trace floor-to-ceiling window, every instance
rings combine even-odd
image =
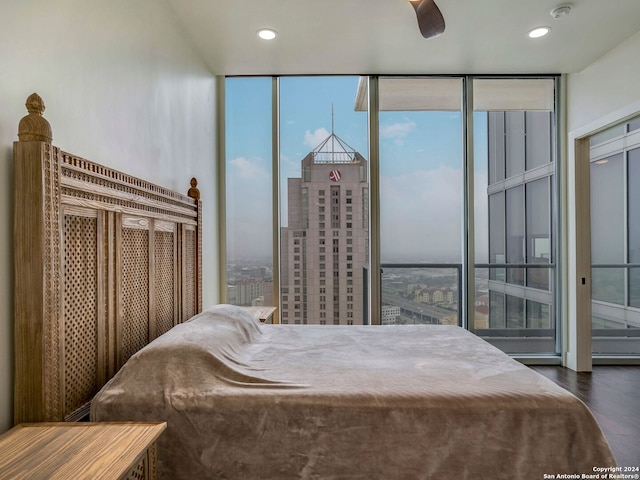
[[[556,281],[557,208],[555,92],[554,79],[474,79],[474,138],[487,138],[486,144],[475,143],[475,214],[476,298],[475,332],[507,352],[525,354],[556,354],[559,350],[556,311],[557,304]]]
[[[640,119],[634,119],[590,137],[591,245],[592,277],[592,350],[595,355],[640,355]]]
[[[226,213],[226,233],[227,279],[226,302],[244,306],[273,305],[273,255],[272,172],[272,79],[268,77],[240,77],[226,80],[226,158],[225,167]]]
[[[354,104],[360,77],[350,76],[313,77],[282,77],[279,84],[280,202],[280,308],[281,322],[286,324],[361,325],[367,322],[364,305],[365,272],[368,264],[369,222],[369,172],[367,158],[367,112],[355,111]]]
[[[425,78],[407,77],[403,78],[383,77],[379,81],[379,112],[380,244],[382,324],[462,324],[461,311],[462,278],[464,177],[462,114],[462,77]]]
[[[557,325],[557,205],[555,77],[528,78],[448,77],[376,77],[375,89],[367,89],[368,77],[327,77],[227,78],[227,210],[229,299],[239,304],[269,304],[267,289],[273,284],[272,298],[279,296],[282,323],[367,324],[374,316],[380,324],[427,323],[467,325],[477,333],[509,353],[556,355],[560,344]],[[253,276],[263,284],[241,302],[237,287]],[[248,261],[249,253],[263,251],[268,253],[262,260]],[[273,187],[279,191],[279,210],[272,210]],[[272,185],[274,162],[280,172],[278,188]],[[275,231],[280,242],[277,249],[270,240]],[[380,282],[380,291],[367,288],[371,282]],[[279,275],[271,279],[274,262],[279,266]],[[377,145],[369,159],[368,144]],[[378,182],[379,189],[370,189],[372,180]],[[277,154],[272,153],[274,142],[280,146]],[[381,265],[379,274],[368,266]],[[273,115],[272,105],[278,105],[278,115]],[[369,249],[377,255],[373,264]],[[250,153],[260,144],[260,153]],[[375,114],[375,128],[369,123]]]

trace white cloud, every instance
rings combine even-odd
[[[380,214],[381,218],[381,243],[383,261],[427,261],[434,262],[461,261],[463,205],[463,177],[461,169],[441,166],[437,168],[393,176],[381,176]],[[477,262],[487,262],[487,236],[488,220],[486,187],[487,183],[486,174],[476,172],[475,191],[475,221]]]
[[[297,158],[293,159],[281,153],[280,158],[280,181],[287,182],[283,179],[294,178],[300,178],[301,174],[301,161],[306,154],[298,156]],[[286,195],[283,197],[286,198]]]
[[[256,159],[251,160],[244,157],[237,157],[228,161],[233,170],[232,175],[237,175],[239,178],[246,179],[259,177],[263,177],[268,174],[262,165],[260,160]]]
[[[416,123],[410,120],[405,120],[407,121],[390,124],[380,126],[380,136],[384,138],[389,138],[394,139],[396,143],[401,144],[404,138],[406,138],[416,127]]]
[[[462,219],[463,197],[462,171],[458,168],[442,166],[437,168],[390,176],[381,176],[380,220],[383,261],[460,261],[462,241]],[[229,231],[231,255],[243,256],[247,252],[269,255],[271,251],[270,236],[255,235],[255,231],[270,231],[272,218],[271,203],[271,173],[267,169],[268,161],[238,157],[229,161],[231,179],[227,187],[227,218],[232,219]],[[487,182],[486,174],[476,172],[475,193],[475,214],[477,262],[486,262],[488,213],[486,188]],[[299,177],[299,160],[292,161],[283,155],[281,159],[283,166],[296,166],[296,173],[285,177]],[[286,219],[286,192],[283,196],[283,214]]]
[[[228,253],[231,259],[254,255],[261,256],[271,254],[271,244],[270,235],[257,235],[256,232],[270,231],[272,215],[271,208],[271,173],[266,167],[271,163],[259,158],[249,159],[245,157],[237,157],[228,161],[226,215],[227,219]]]
[[[309,146],[313,149],[315,148],[324,140],[331,134],[324,127],[320,127],[312,133],[308,130],[305,132],[304,139],[304,144]]]
[[[390,260],[429,261],[458,261],[461,254],[462,179],[461,170],[448,167],[441,167],[436,169],[414,172],[410,174],[381,178],[381,244],[383,256],[391,257]]]

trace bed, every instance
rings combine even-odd
[[[30,114],[21,121],[14,151],[16,179],[16,321],[16,422],[77,420],[89,414],[92,421],[167,421],[167,429],[157,442],[160,478],[281,479],[387,479],[391,478],[540,479],[546,474],[591,474],[593,467],[613,466],[616,462],[591,412],[577,398],[465,330],[451,326],[324,326],[264,325],[240,306],[217,305],[201,311],[201,235],[202,205],[194,184],[188,197],[66,153],[51,144],[51,130],[42,116],[42,100],[31,96],[27,103]]]
[[[240,479],[337,478],[379,479],[400,478],[505,478],[542,479],[545,473],[590,473],[594,466],[613,465],[614,459],[590,411],[577,398],[469,332],[454,326],[387,326],[373,327],[262,325],[242,308],[219,304],[176,327],[137,353],[92,401],[92,419],[98,421],[126,420],[167,421],[169,430],[159,441],[160,470],[166,478],[236,478]]]

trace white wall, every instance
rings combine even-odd
[[[12,245],[13,213],[12,144],[17,138],[18,121],[26,114],[24,103],[28,95],[36,91],[44,99],[47,109],[44,114],[52,126],[54,144],[69,152],[172,189],[186,192],[192,175],[198,178],[205,207],[203,292],[205,306],[217,300],[217,259],[215,187],[215,80],[194,51],[164,1],[152,0],[52,0],[48,1],[23,0],[3,2],[0,20],[0,204],[0,357],[0,433],[12,425],[13,359],[13,253]]]
[[[567,202],[565,235],[567,246],[565,269],[567,273],[567,295],[565,304],[567,309],[565,337],[568,341],[566,362],[569,367],[581,371],[591,370],[591,321],[588,307],[585,311],[576,301],[587,292],[583,289],[590,289],[590,282],[583,286],[579,280],[582,276],[589,277],[590,265],[589,259],[580,257],[576,253],[576,244],[583,241],[584,234],[579,234],[580,228],[576,222],[580,199],[582,189],[588,188],[588,156],[576,158],[576,141],[608,126],[640,113],[640,61],[640,33],[637,33],[579,73],[567,76],[567,101],[566,106],[567,118]],[[583,172],[584,184],[576,180],[575,174],[577,166]]]
[[[640,32],[639,32],[596,61],[580,73],[568,75],[567,102],[567,129],[571,132],[584,128],[593,123],[601,123],[603,118],[634,103],[640,101],[640,91],[637,87],[640,83]]]

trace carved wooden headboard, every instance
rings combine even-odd
[[[15,365],[14,422],[77,420],[86,414],[92,397],[118,370],[131,355],[168,329],[201,311],[201,233],[202,207],[194,178],[187,196],[69,154],[52,145],[51,127],[42,115],[44,104],[36,93],[27,98],[28,115],[19,122],[19,141],[14,143],[15,197],[14,242],[15,272]]]

